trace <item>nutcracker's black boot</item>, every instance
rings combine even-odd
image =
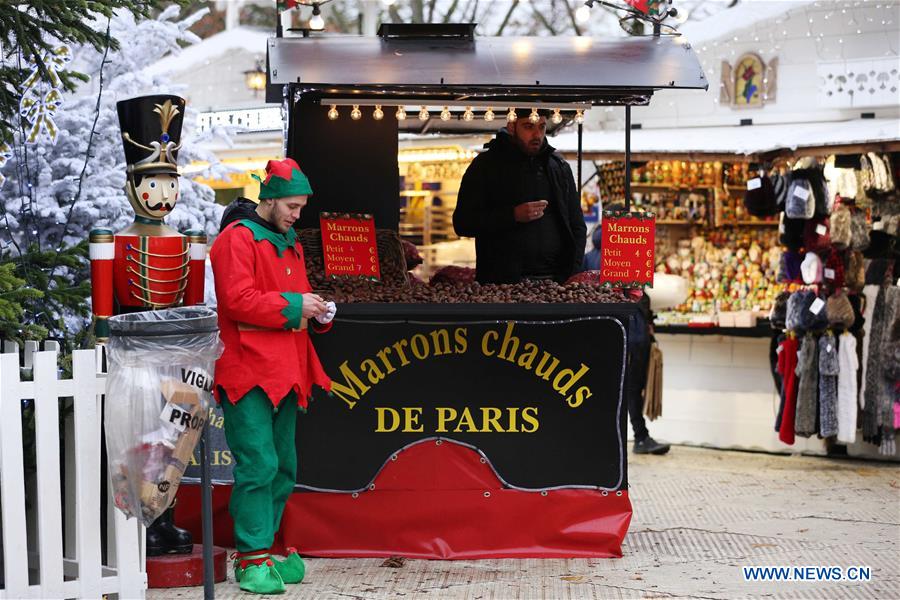
[[[189,531],[177,527],[174,523],[174,507],[172,505],[166,510],[146,529],[146,556],[157,556],[165,554],[186,554],[192,552],[192,537]]]

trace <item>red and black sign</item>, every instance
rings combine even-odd
[[[325,272],[326,276],[363,278],[380,281],[380,272],[374,220],[371,215],[359,214],[343,214],[323,212],[320,216],[320,222]]]
[[[477,449],[508,487],[532,490],[582,486],[616,491],[626,487],[623,388],[625,339],[621,323],[612,317],[585,317],[562,321],[427,322],[337,322],[328,334],[315,337],[317,352],[332,381],[332,396],[317,393],[306,414],[297,421],[298,487],[312,490],[354,491],[367,489],[385,464],[400,450],[424,439],[449,439]],[[598,343],[571,343],[577,339]]]
[[[600,283],[617,288],[652,286],[654,265],[655,216],[651,213],[637,212],[604,211],[602,221],[601,266]]]

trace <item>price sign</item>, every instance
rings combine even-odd
[[[373,215],[362,214],[332,213],[322,212],[320,216],[320,222],[325,272],[326,276],[335,277],[353,277],[380,280],[380,271],[374,220]]]
[[[652,287],[654,266],[655,217],[652,213],[638,212],[604,211],[602,223],[601,266],[600,283],[612,287]]]

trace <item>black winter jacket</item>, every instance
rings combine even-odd
[[[454,228],[458,236],[474,237],[476,241],[476,277],[480,283],[515,283],[521,280],[523,272],[520,225],[514,218],[514,207],[528,200],[530,196],[525,188],[525,175],[531,164],[529,157],[520,150],[505,130],[501,130],[496,137],[485,145],[488,150],[476,157],[463,176],[453,217]],[[537,158],[547,161],[547,172],[554,201],[550,205],[557,208],[563,227],[563,256],[559,262],[561,266],[553,278],[561,283],[575,273],[581,271],[586,238],[586,227],[580,205],[580,197],[570,166],[545,140]]]

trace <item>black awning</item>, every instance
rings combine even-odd
[[[708,84],[696,56],[689,46],[676,37],[637,37],[602,40],[585,37],[489,37],[459,38],[421,37],[417,38],[389,37],[326,36],[309,38],[293,37],[271,38],[268,43],[270,84],[295,84],[300,92],[322,98],[343,98],[378,99],[385,104],[407,101],[463,104],[467,101],[517,100],[535,102],[588,102],[594,104],[646,104],[655,89],[706,89]]]

